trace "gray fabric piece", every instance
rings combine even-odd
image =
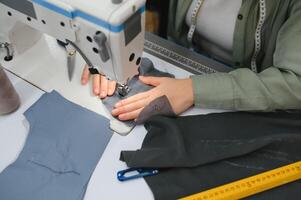
[[[142,124],[148,119],[153,116],[157,115],[172,116],[176,116],[176,115],[173,110],[168,99],[166,95],[159,97],[153,101],[143,109],[136,120],[136,124]]]
[[[97,114],[68,101],[58,94],[54,90],[53,92],[45,94],[30,108],[24,113],[30,124],[30,131],[25,145],[17,160],[3,171],[0,175],[0,199],[7,200],[78,200],[83,199],[88,182],[112,135],[112,131],[109,128],[109,121],[105,118]]]
[[[129,81],[128,85],[129,85],[131,89],[127,96],[123,97],[119,95],[117,89],[115,92],[113,96],[103,99],[103,103],[110,112],[113,110],[115,104],[119,101],[123,99],[125,99],[136,94],[149,90],[153,88],[152,86],[146,85],[139,80],[139,76],[140,75],[144,76],[163,77],[170,77],[174,78],[174,75],[164,72],[158,70],[154,67],[152,62],[150,59],[146,58],[142,58],[141,62],[141,66],[139,68],[139,74],[135,76],[130,80]],[[135,126],[136,123],[132,120],[123,122],[125,123],[129,126]],[[145,118],[147,118],[147,113],[143,113],[145,114]]]

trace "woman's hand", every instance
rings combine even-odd
[[[104,76],[98,74],[96,75],[92,75],[93,81],[93,93],[101,98],[105,98],[105,97],[113,95],[115,90],[116,84],[116,82],[114,81],[110,81]],[[89,82],[90,74],[89,70],[87,65],[86,65],[83,71],[81,81],[82,84],[85,85]]]
[[[179,114],[183,112],[193,105],[194,100],[193,97],[193,93],[192,82],[190,78],[186,79],[178,79],[162,77],[144,77],[140,76],[139,78],[143,83],[154,86],[156,87],[146,92],[141,93],[120,101],[115,105],[115,109],[111,111],[113,116],[117,116],[121,120],[129,120],[136,119],[145,106],[146,106],[152,101],[157,98],[161,96],[166,95],[172,107],[173,111],[177,114]]]

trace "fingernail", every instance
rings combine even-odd
[[[111,114],[112,112],[112,115],[116,115],[117,111],[117,109],[113,109],[115,110],[112,110]]]
[[[105,97],[106,95],[104,91],[102,91],[101,94],[102,97]]]

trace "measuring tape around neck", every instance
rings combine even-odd
[[[256,175],[227,184],[218,187],[202,192],[189,196],[183,198],[180,200],[218,200],[235,199],[239,199],[247,197],[270,189],[301,179],[301,161],[295,163],[269,171]]]

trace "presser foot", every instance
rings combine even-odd
[[[2,48],[6,49],[6,56],[4,58],[5,61],[11,61],[13,58],[13,52],[12,45],[8,43],[4,42],[6,43],[0,43],[0,48]]]
[[[117,83],[117,90],[119,95],[123,97],[124,97],[129,93],[131,89],[130,88],[127,84],[121,84]]]

